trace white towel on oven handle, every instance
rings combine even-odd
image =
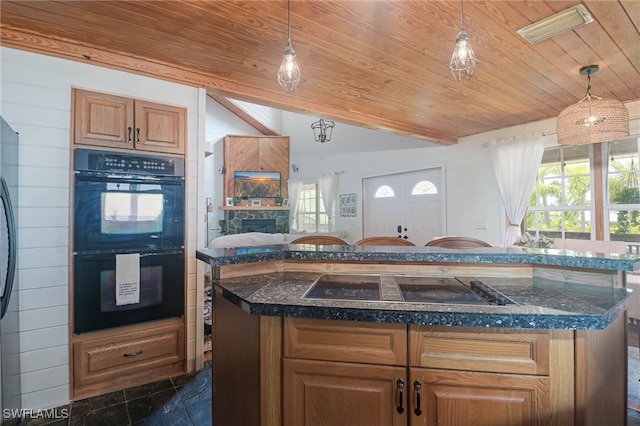
[[[115,294],[116,298],[115,305],[119,306],[131,304],[136,304],[140,302],[140,253],[133,253],[131,254],[120,254],[116,255],[116,290]]]

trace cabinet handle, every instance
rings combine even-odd
[[[140,144],[140,133],[141,129],[140,128],[136,128],[136,143],[139,144]]]
[[[139,351],[130,353],[126,353],[122,356],[127,357],[133,357],[141,354],[144,352],[141,350]]]
[[[421,384],[419,380],[415,380],[413,385],[416,392],[416,407],[414,410],[415,415],[419,416],[423,413],[420,407],[421,405]]]
[[[132,127],[128,127],[128,143],[132,143],[132,129],[133,131]]]
[[[399,391],[399,395],[398,402],[397,411],[398,413],[402,413],[404,412],[403,403],[403,396],[404,380],[400,378],[398,378],[396,383]]]

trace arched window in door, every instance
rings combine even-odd
[[[410,195],[418,195],[437,194],[438,192],[437,188],[432,182],[428,181],[419,181],[413,188]]]
[[[381,185],[376,191],[374,195],[374,198],[380,198],[395,197],[395,194],[393,190],[390,186],[386,185]]]

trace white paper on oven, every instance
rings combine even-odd
[[[120,254],[116,255],[116,306],[135,304],[140,302],[140,253],[133,253],[131,254]]]

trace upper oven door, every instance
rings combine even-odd
[[[108,250],[120,251],[129,249],[152,250],[179,248],[184,246],[184,182],[182,178],[147,179],[142,177],[84,173],[75,173],[74,234],[74,252],[81,253]]]

